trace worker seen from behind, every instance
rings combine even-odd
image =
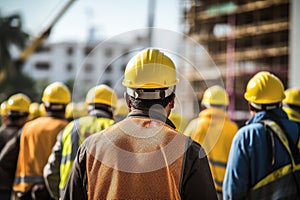
[[[174,105],[175,87],[178,82],[175,66],[172,60],[158,49],[145,49],[132,58],[126,66],[123,83],[126,88],[126,101],[131,111],[126,118],[102,131],[87,138],[79,148],[73,167],[66,185],[62,199],[211,199],[216,199],[216,194],[207,158],[203,149],[190,138],[176,131],[175,127],[168,117]]]
[[[300,160],[299,151],[297,147],[299,136],[299,127],[296,123],[288,119],[287,114],[283,111],[281,102],[285,98],[284,91],[284,86],[278,77],[266,71],[261,71],[254,75],[248,82],[244,96],[247,101],[252,118],[247,122],[245,126],[239,129],[232,143],[223,186],[223,199],[298,199],[300,195],[299,192],[299,168]]]
[[[68,123],[65,119],[65,111],[66,105],[71,101],[71,95],[69,90],[66,85],[60,82],[54,82],[46,87],[42,96],[42,101],[46,111],[46,115],[35,119],[26,123],[22,131],[20,141],[20,148],[16,172],[15,182],[13,188],[17,195],[16,199],[51,199],[44,183],[43,174],[43,169],[47,162],[52,149],[56,141],[57,136],[59,133]]]
[[[218,194],[218,199],[222,199],[222,186],[224,178],[230,149],[233,138],[236,133],[238,128],[235,122],[231,121],[229,117],[226,112],[227,108],[229,104],[229,100],[226,90],[216,84],[215,86],[210,87],[204,92],[203,97],[201,102],[201,106],[204,107],[204,110],[200,112],[199,117],[191,121],[187,127],[184,132],[185,135],[190,136],[197,142],[203,146],[208,155],[209,162],[216,189]]]
[[[16,135],[18,130],[25,124],[28,119],[30,102],[31,102],[29,97],[24,94],[20,93],[12,95],[8,100],[7,103],[7,118],[8,120],[6,125],[1,127],[0,132],[0,153],[4,146],[10,139]]]
[[[283,109],[288,115],[289,119],[297,122],[300,123],[300,89],[296,88],[290,88],[286,90],[285,91],[285,98],[283,101]]]
[[[79,147],[86,138],[92,134],[103,130],[110,126],[114,123],[113,116],[113,112],[116,107],[117,101],[117,97],[113,90],[109,87],[107,85],[101,84],[89,90],[86,96],[86,103],[88,106],[88,115],[74,120],[75,121],[70,122],[59,136],[47,164],[44,169],[45,182],[50,193],[53,198],[59,199],[63,192],[66,182],[74,161],[76,153]]]
[[[29,97],[22,93],[18,93],[11,96],[7,101],[6,109],[7,113],[7,124],[1,126],[0,133],[0,147],[1,145],[0,152],[0,200],[10,200],[12,193],[12,188],[14,180],[17,161],[18,153],[19,150],[17,146],[12,149],[13,151],[7,150],[10,145],[10,141],[19,139],[20,130],[26,122],[29,114],[30,101]]]
[[[7,102],[6,100],[2,102],[0,106],[1,120],[1,126],[2,126],[6,125],[7,123],[7,119],[8,121],[7,116],[8,113],[7,108]],[[0,128],[1,130],[1,127]]]

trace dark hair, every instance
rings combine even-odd
[[[133,97],[128,95],[129,99],[130,100],[133,107],[139,109],[149,109],[154,105],[158,104],[165,108],[172,99],[173,98],[175,94],[173,93],[167,97],[160,99],[150,99],[152,100],[147,99],[143,99],[135,98]]]
[[[14,121],[18,120],[22,118],[28,117],[29,113],[25,112],[10,111],[7,116],[8,119],[12,121]]]

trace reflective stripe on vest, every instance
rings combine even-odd
[[[80,118],[70,123],[65,129],[62,135],[62,158],[60,168],[60,182],[59,187],[60,191],[63,191],[73,164],[78,148],[87,137],[92,134],[103,130],[110,126],[114,123],[114,120],[107,118],[97,118],[94,116],[89,116],[82,118]]]
[[[44,182],[44,178],[39,176],[26,176],[24,177],[15,177],[15,178],[14,182],[17,183],[42,183]]]
[[[273,121],[269,120],[263,120],[262,122],[266,125],[271,128],[272,132],[273,131],[284,146],[291,159],[291,163],[276,170],[271,173],[257,183],[252,189],[253,190],[258,190],[258,189],[263,187],[291,173],[292,173],[298,169],[300,169],[300,165],[296,165],[291,151],[289,145],[288,139],[287,139],[285,134],[282,130],[278,124]],[[296,186],[297,184],[295,183],[294,185]],[[288,185],[284,185],[287,187],[288,187]],[[291,178],[289,177],[288,177],[289,179]],[[292,181],[295,182],[295,181],[296,180]]]
[[[224,173],[225,173],[226,168],[227,164],[226,162],[218,161],[211,159],[209,159],[209,164],[212,166],[211,169],[213,171],[216,173],[221,174],[221,169],[223,174]],[[220,192],[222,191],[223,180],[221,180],[217,179],[216,175],[215,177],[213,177],[216,188],[217,191]]]

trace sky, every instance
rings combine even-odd
[[[79,0],[75,0],[71,7],[67,10],[54,27],[48,40],[53,42],[66,41],[86,41],[88,36],[88,31],[91,26],[95,27],[96,31],[96,37],[99,39],[106,39],[110,37],[118,35],[124,32],[130,31],[147,27],[148,6],[149,0]],[[56,16],[59,10],[63,8],[69,0],[0,0],[0,15],[4,16],[16,13],[20,13],[22,17],[24,30],[32,36],[36,36],[44,30]],[[179,23],[180,19],[180,0],[156,0],[155,8],[154,27],[167,29],[174,31],[179,31],[180,29]]]

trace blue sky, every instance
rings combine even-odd
[[[50,41],[69,41],[80,40],[85,41],[87,37],[88,28],[93,25],[96,29],[96,36],[99,38],[108,38],[125,32],[147,27],[148,0],[76,0],[73,4],[58,22],[55,26],[49,38]],[[0,0],[0,12],[2,16],[19,12],[23,16],[24,29],[32,35],[35,36],[43,30],[55,16],[58,10],[64,6],[68,0]],[[156,0],[155,20],[154,25],[155,27],[167,29],[176,31],[180,31],[179,20],[180,22],[180,0]]]

